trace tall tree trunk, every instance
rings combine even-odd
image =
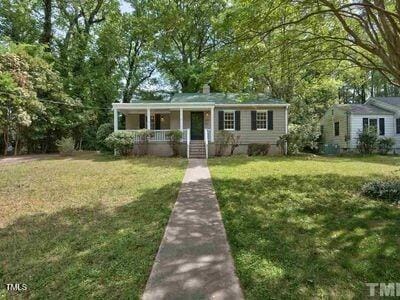
[[[52,38],[52,19],[51,21],[52,15],[52,0],[43,0],[44,10],[44,19],[42,35],[41,34],[40,42],[50,47],[51,42]]]
[[[15,156],[19,155],[18,154],[19,140],[19,139],[18,135],[16,135],[15,140],[14,155]]]
[[[3,153],[5,157],[7,154],[8,144],[9,140],[8,135],[8,128],[6,127],[4,128],[3,129],[3,137],[4,145],[4,149]]]

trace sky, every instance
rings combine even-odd
[[[128,12],[132,11],[132,8],[130,4],[123,0],[120,0],[120,5],[122,13],[123,12]]]

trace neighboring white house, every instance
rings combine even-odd
[[[357,149],[358,135],[365,127],[374,126],[377,130],[379,137],[390,137],[395,139],[396,143],[394,149],[396,153],[400,153],[400,97],[373,97],[368,99],[365,104],[339,104],[334,106],[325,113],[320,122],[321,128],[321,132],[325,147],[331,146],[338,149],[340,152],[349,151],[353,151]]]

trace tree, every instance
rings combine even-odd
[[[65,135],[77,126],[80,102],[74,100],[65,94],[58,74],[46,60],[48,56],[45,52],[43,47],[34,46],[9,44],[0,56],[0,111],[1,115],[0,119],[5,147],[9,146],[11,137],[14,143],[15,155],[24,143],[28,152],[40,151],[44,152],[55,149],[55,141]]]
[[[178,82],[181,90],[184,92],[195,92],[199,90],[201,86],[212,78],[213,55],[221,48],[223,42],[216,29],[214,22],[226,7],[226,1],[218,0],[211,1],[205,0],[192,1],[190,0],[162,0],[158,1],[154,1],[154,8],[157,19],[158,30],[157,34],[158,38],[158,52],[160,57],[159,68],[174,82]]]
[[[335,1],[321,0],[320,2],[329,8],[341,25],[347,36],[341,39],[343,46],[351,50],[354,55],[349,54],[349,59],[361,66],[370,69],[379,71],[388,81],[396,85],[400,86],[400,54],[399,50],[400,46],[400,4],[398,0],[382,0],[344,1],[337,6]]]
[[[157,60],[154,46],[155,26],[155,17],[150,9],[149,1],[145,0],[132,0],[130,2],[133,8],[133,12],[113,15],[104,30],[108,38],[111,34],[114,42],[112,46],[115,50],[116,59],[118,67],[118,71],[122,78],[121,91],[122,102],[127,103],[131,101],[134,94],[138,90],[139,86],[151,77],[155,71]]]

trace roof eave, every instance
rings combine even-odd
[[[244,103],[220,104],[212,102],[213,103],[207,102],[198,102],[176,103],[167,102],[165,103],[154,103],[148,102],[150,103],[112,103],[113,109],[135,109],[158,108],[186,108],[195,107],[197,108],[202,107],[206,108],[221,107],[233,107],[231,106],[240,107],[289,107],[289,104],[280,104],[256,103],[258,104]]]

